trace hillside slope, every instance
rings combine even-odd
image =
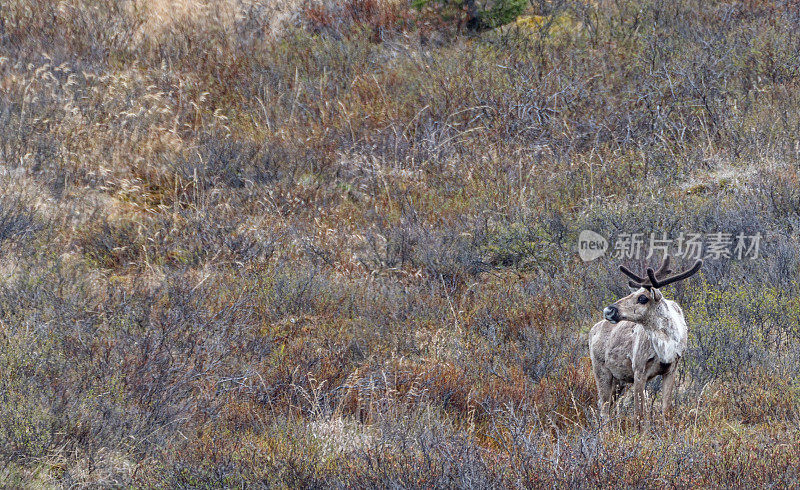
[[[793,2],[676,1],[544,2],[525,21],[479,34],[464,31],[462,19],[434,5],[418,11],[400,0],[276,3],[268,1],[171,2],[10,0],[0,10],[0,451],[0,481],[9,486],[275,486],[405,487],[798,486],[800,453],[798,373],[800,369],[800,187],[800,13]],[[639,268],[657,263],[660,251],[648,257],[651,236],[676,238],[727,239],[731,256],[708,254],[701,274],[664,292],[686,310],[690,336],[671,422],[637,432],[626,403],[611,423],[598,420],[585,334],[606,305],[629,292],[617,264]],[[576,249],[581,230],[593,230],[609,240],[610,251],[595,261],[583,262]],[[682,266],[694,258],[674,241],[670,250]],[[638,235],[639,254],[618,245]],[[658,399],[658,381],[648,391]]]

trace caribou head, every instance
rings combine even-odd
[[[669,267],[670,257],[666,255],[657,271],[647,267],[645,278],[637,275],[624,266],[620,265],[620,271],[630,278],[629,285],[635,291],[602,310],[604,318],[610,322],[615,323],[626,320],[645,325],[650,324],[647,320],[659,310],[659,306],[662,301],[663,297],[659,289],[664,286],[689,278],[700,270],[703,260],[697,260],[690,269],[678,274],[668,276],[672,271]]]

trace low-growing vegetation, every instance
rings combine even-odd
[[[5,486],[285,487],[794,487],[800,483],[800,242],[800,12],[794,2],[676,0],[450,2],[397,0],[184,0],[4,0],[0,9],[0,479]],[[604,306],[627,293],[626,280],[615,270],[620,260],[639,271],[658,258],[581,260],[575,247],[584,228],[615,238],[632,233],[762,234],[758,257],[709,259],[695,278],[664,290],[686,310],[690,343],[680,368],[673,420],[635,431],[629,400],[610,421],[600,421],[585,336]],[[650,405],[660,398],[657,379],[648,388]],[[466,4],[476,4],[479,26]]]

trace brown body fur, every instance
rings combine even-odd
[[[644,389],[647,382],[659,375],[663,376],[663,392],[662,411],[666,416],[670,409],[675,376],[678,360],[671,363],[664,363],[660,361],[649,337],[642,326],[633,322],[625,321],[614,324],[606,320],[602,320],[593,326],[590,332],[590,355],[598,391],[600,409],[603,416],[607,417],[610,410],[629,384],[634,384],[635,411],[638,417],[644,413]]]

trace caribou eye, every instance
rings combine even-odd
[[[640,295],[637,300],[638,303],[641,304],[646,304],[649,300],[649,298],[645,295]]]

